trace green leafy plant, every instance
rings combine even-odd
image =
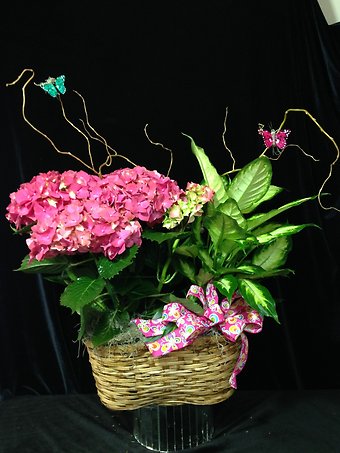
[[[39,174],[12,194],[6,217],[13,224],[16,233],[30,236],[27,241],[30,251],[18,270],[28,273],[41,273],[47,280],[62,285],[60,303],[79,315],[80,325],[78,339],[89,338],[95,346],[107,343],[131,327],[131,320],[139,316],[156,319],[160,317],[165,303],[178,301],[193,313],[203,315],[203,307],[195,297],[185,295],[192,284],[205,288],[211,282],[221,295],[231,301],[234,294],[239,294],[249,306],[260,314],[278,320],[276,301],[265,284],[267,279],[289,275],[294,272],[286,264],[292,245],[292,236],[315,224],[293,225],[282,219],[285,212],[316,198],[320,199],[320,194],[299,199],[268,209],[279,196],[283,189],[274,185],[271,159],[263,153],[240,169],[221,174],[212,164],[207,154],[190,136],[186,136],[200,167],[203,179],[200,184],[188,183],[186,190],[179,189],[178,183],[168,177],[135,165],[103,175],[101,170],[111,164],[114,153],[98,133],[97,137],[109,151],[107,161],[96,172],[89,148],[91,175],[83,171],[53,172]],[[25,92],[23,89],[23,117],[32,126],[25,116]],[[173,327],[170,323],[164,334]]]
[[[281,190],[272,184],[272,166],[270,160],[264,156],[251,161],[232,178],[220,175],[211,163],[205,152],[190,138],[192,151],[197,158],[204,177],[203,184],[208,184],[215,195],[204,207],[204,212],[190,223],[185,219],[168,232],[162,224],[143,227],[142,244],[133,246],[111,260],[103,255],[93,253],[69,255],[60,255],[40,260],[25,257],[19,271],[43,274],[48,280],[65,285],[60,300],[61,304],[80,315],[81,325],[78,337],[90,336],[95,345],[104,344],[128,327],[130,320],[139,314],[148,317],[159,315],[164,304],[172,300],[179,300],[192,311],[201,314],[203,309],[199,303],[185,298],[185,292],[192,283],[203,287],[212,281],[220,293],[230,299],[237,290],[249,305],[263,315],[271,317],[278,321],[275,299],[262,281],[268,278],[288,275],[294,271],[285,266],[291,247],[291,237],[311,224],[294,225],[273,221],[277,216],[314,198],[308,197],[296,200],[265,212],[260,209],[266,202],[279,195]]]

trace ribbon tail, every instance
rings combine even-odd
[[[246,363],[248,355],[248,348],[249,350],[247,336],[243,333],[241,333],[241,350],[234,369],[231,376],[229,380],[231,387],[235,389],[237,388],[236,377],[243,369]]]

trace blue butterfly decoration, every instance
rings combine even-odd
[[[56,97],[60,94],[65,94],[66,90],[64,83],[65,81],[65,75],[61,75],[57,77],[56,78],[50,77],[44,82],[37,84],[52,97]]]

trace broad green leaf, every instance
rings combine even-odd
[[[199,285],[199,286],[203,286],[207,284],[213,277],[213,274],[202,268],[201,268],[197,274],[195,283]]]
[[[262,269],[258,266],[249,264],[245,264],[243,265],[239,265],[237,268],[237,272],[251,275],[255,275],[262,271]]]
[[[264,196],[253,205],[253,210],[266,201],[270,200],[280,193],[282,192],[283,188],[274,185],[270,185],[267,191]]]
[[[245,239],[247,235],[246,231],[241,228],[238,224],[236,220],[220,212],[216,212],[214,216],[205,218],[204,225],[207,229],[210,237],[214,245],[215,253],[225,253],[229,250],[230,246],[229,240]]]
[[[225,276],[229,274],[236,274],[241,272],[241,270],[237,267],[220,267],[222,268],[218,268],[216,272],[217,275]],[[244,271],[246,273],[250,273],[245,271]]]
[[[258,236],[257,235],[257,239],[260,244],[264,244],[272,241],[281,237],[288,236],[295,234],[307,227],[314,226],[318,226],[314,224],[303,224],[301,225],[288,225],[282,226],[274,230],[269,233],[262,234]]]
[[[80,309],[91,302],[100,295],[104,288],[105,282],[103,278],[94,279],[83,276],[85,277],[80,277],[74,282],[67,286],[62,294],[61,293],[60,301],[62,305],[71,308],[73,312],[78,312],[79,314]]]
[[[184,245],[180,246],[175,249],[175,253],[180,255],[192,257],[196,257],[198,256],[199,248],[197,245],[193,244],[191,245]]]
[[[84,276],[90,277],[92,278],[96,278],[98,277],[98,273],[96,263],[93,257],[91,260],[86,262],[86,260],[85,259],[83,263],[74,263],[77,265],[71,266],[70,266],[66,268],[67,276],[69,279],[74,281],[78,278]]]
[[[96,330],[94,330],[91,336],[91,341],[94,347],[97,347],[106,344],[115,336],[121,332],[120,330],[112,328],[110,325],[108,325],[101,324],[97,326]]]
[[[115,336],[122,332],[126,328],[130,318],[127,312],[118,312],[114,313],[107,311],[102,313],[95,326],[92,332],[91,336],[91,340],[92,344],[96,347],[101,345],[106,344]]]
[[[15,235],[23,235],[30,232],[32,227],[32,226],[36,224],[36,222],[34,222],[30,224],[25,226],[20,229],[19,230],[14,227],[11,224],[10,227],[12,231]]]
[[[204,309],[197,298],[193,296],[188,296],[187,298],[183,299],[180,300],[180,302],[184,307],[193,312],[199,315],[203,315],[204,311]]]
[[[271,222],[267,222],[269,223],[266,223],[253,230],[252,229],[252,234],[256,237],[262,234],[269,233],[282,226],[282,223]]]
[[[249,265],[244,265],[237,267],[232,267],[218,268],[215,275],[219,275],[224,277],[228,277],[230,275],[237,276],[237,278],[245,278],[253,280],[254,279],[265,278],[282,275],[287,275],[294,272],[290,269],[276,269],[268,271],[261,268],[261,267]]]
[[[200,166],[203,177],[206,184],[215,191],[214,200],[214,204],[217,205],[221,203],[227,199],[227,196],[224,179],[217,171],[210,161],[210,160],[201,147],[197,146],[192,138],[188,134],[183,134],[191,140],[191,149],[193,153],[197,159]]]
[[[90,325],[93,318],[92,317],[92,311],[88,306],[81,309],[79,310],[80,322],[80,327],[78,331],[77,341],[78,340],[79,341],[83,338],[84,338],[87,331],[88,326]]]
[[[202,245],[203,243],[203,241],[201,235],[202,225],[203,217],[201,216],[199,217],[197,217],[191,225],[192,234],[195,241],[197,245]],[[212,205],[212,204],[210,201],[206,206],[208,207]]]
[[[241,228],[246,228],[247,224],[246,220],[243,216],[239,208],[237,203],[234,199],[230,198],[223,203],[218,206],[218,211],[219,211],[234,219],[238,224]]]
[[[235,240],[235,242],[237,245],[239,250],[249,250],[249,248],[252,248],[258,244],[258,242],[255,236],[249,236],[244,239],[239,239]]]
[[[69,259],[65,256],[57,256],[53,258],[46,258],[40,261],[33,259],[30,263],[28,254],[23,260],[21,266],[15,270],[22,271],[28,273],[54,274],[60,274],[70,263]]]
[[[290,274],[294,274],[294,272],[292,269],[284,268],[275,269],[267,271],[260,268],[258,268],[259,270],[254,273],[250,274],[249,272],[243,272],[240,269],[236,276],[240,279],[247,278],[245,279],[255,280],[273,277],[282,276],[286,276]]]
[[[263,198],[269,189],[272,176],[272,168],[269,159],[265,157],[259,157],[245,166],[234,178],[229,186],[227,193],[228,196],[236,201],[241,212],[244,213],[249,213],[256,207],[256,203]]]
[[[122,281],[115,281],[114,289],[121,295],[125,296],[130,305],[132,302],[151,297],[156,297],[159,291],[153,282],[146,278],[139,278],[138,276],[134,277],[132,274],[131,277],[127,279],[123,279]]]
[[[106,257],[102,255],[99,256],[97,260],[97,266],[99,275],[103,278],[107,279],[111,279],[125,268],[131,264],[135,258],[139,249],[137,245],[135,245],[127,249],[123,254],[115,256],[114,260],[110,260]]]
[[[203,248],[199,248],[198,252],[198,256],[200,259],[203,265],[206,270],[211,271],[213,270],[213,261],[207,249]]]
[[[255,281],[247,279],[239,279],[239,289],[240,293],[244,299],[252,308],[256,310],[261,314],[265,316],[273,317],[279,323],[278,316],[276,310],[276,303],[272,296],[267,288]]]
[[[80,327],[78,331],[78,335],[77,339],[80,340],[84,337],[88,337],[93,328],[97,321],[101,317],[102,308],[97,305],[93,304],[88,304],[79,310],[80,322]]]
[[[293,207],[298,206],[307,201],[308,201],[312,200],[316,198],[316,196],[310,196],[312,197],[308,197],[293,201],[282,206],[280,208],[274,209],[266,213],[258,214],[255,215],[247,219],[248,229],[252,230],[256,228],[262,224],[266,222],[275,216]]]
[[[67,279],[65,276],[57,275],[44,275],[44,279],[47,281],[49,281],[55,283],[60,284],[64,286],[67,284]]]
[[[228,298],[229,301],[231,301],[233,295],[236,290],[237,290],[238,286],[238,282],[237,278],[232,275],[226,275],[216,280],[214,280],[214,284],[220,293]]]
[[[130,299],[143,299],[160,296],[159,292],[156,285],[151,281],[144,278],[139,278],[136,283],[137,284],[133,285],[131,291],[127,292],[128,298],[130,302]]]
[[[255,251],[252,257],[252,262],[253,264],[261,267],[266,270],[271,270],[276,269],[284,265],[287,259],[288,255],[291,250],[292,246],[292,242],[290,237],[283,236],[270,243],[263,246]]]
[[[195,278],[195,268],[192,262],[192,261],[185,257],[180,256],[176,256],[173,260],[173,264],[175,269],[181,274],[188,278],[192,283],[196,283]]]

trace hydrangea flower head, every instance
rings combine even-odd
[[[153,224],[162,220],[165,213],[184,193],[175,181],[157,172],[138,166],[132,168],[123,168],[101,177],[81,171],[77,172],[70,170],[61,173],[54,171],[37,175],[30,182],[22,184],[17,191],[10,195],[11,202],[7,208],[6,218],[19,230],[26,226],[31,226],[30,236],[27,240],[31,259],[41,260],[59,255],[91,252],[102,253],[111,260],[133,245],[141,246],[142,223]]]

